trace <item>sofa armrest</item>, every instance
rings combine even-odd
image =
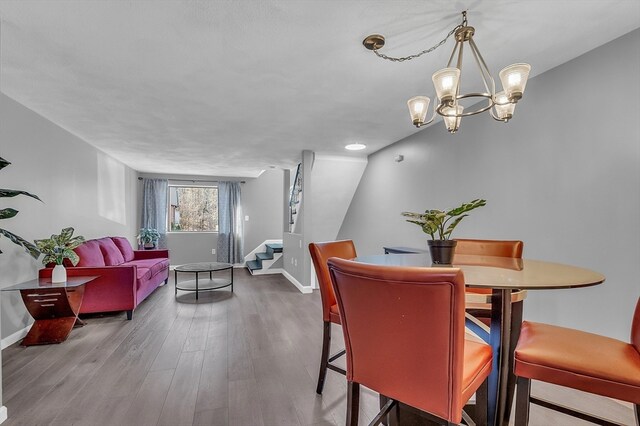
[[[150,259],[159,258],[169,258],[169,250],[165,249],[157,249],[155,250],[138,250],[134,251],[134,260]]]

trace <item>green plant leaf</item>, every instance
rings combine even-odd
[[[22,247],[35,259],[39,258],[40,252],[35,245],[12,233],[4,229],[0,229],[0,235],[4,236],[14,243]]]
[[[465,215],[459,216],[450,224],[449,225],[444,233],[445,237],[449,237],[454,229],[459,224],[461,220],[468,216],[468,214],[463,214]]]
[[[7,166],[11,164],[11,163],[4,159],[5,158],[0,157],[0,170]]]
[[[43,265],[45,265],[45,266],[51,263],[57,263],[57,259],[55,255],[51,254],[47,255],[45,255],[42,260]]]
[[[65,249],[63,252],[63,257],[68,258],[75,267],[78,263],[80,259],[78,255],[71,249]]]
[[[66,245],[68,249],[74,249],[81,245],[81,244],[85,242],[85,241],[84,237],[80,236],[77,236],[68,241]]]
[[[486,200],[482,199],[476,199],[466,203],[464,203],[460,206],[456,208],[449,210],[446,214],[453,217],[468,212],[472,210],[486,205]]]
[[[16,215],[18,212],[17,210],[10,208],[6,208],[1,210],[0,211],[0,219],[7,219],[16,216]]]
[[[63,244],[65,244],[70,240],[72,236],[74,231],[74,227],[69,227],[62,229],[62,230],[59,236],[59,240],[58,241]]]
[[[42,201],[39,197],[35,195],[25,191],[17,190],[4,189],[0,189],[0,198],[13,197],[20,195],[25,195],[31,197],[40,201]]]

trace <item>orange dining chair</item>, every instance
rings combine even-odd
[[[316,273],[322,304],[323,324],[323,342],[320,367],[316,391],[318,394],[322,394],[327,368],[342,374],[346,374],[345,370],[330,363],[346,353],[344,350],[339,352],[332,356],[329,355],[331,338],[331,323],[341,325],[341,320],[327,264],[327,260],[331,257],[336,257],[346,259],[352,259],[357,256],[355,246],[351,240],[311,243],[309,243],[309,250]]]
[[[524,243],[518,240],[493,240],[471,239],[456,239],[457,243],[455,253],[459,255],[474,255],[518,259],[522,259]],[[491,316],[491,305],[488,301],[492,293],[491,289],[466,288],[466,300],[467,312],[472,316],[467,318],[467,327],[488,342],[488,328]],[[523,301],[526,297],[526,290],[512,292],[510,348],[513,348],[517,342],[520,333],[523,311]],[[511,358],[508,367],[510,373],[507,384],[507,401],[512,401],[514,396],[516,379],[512,373],[513,367]],[[511,411],[511,404],[507,404],[505,410],[505,418],[509,418]]]
[[[522,241],[514,240],[491,240],[469,239],[456,239],[457,243],[455,253],[461,255],[468,255],[489,256],[509,258],[521,259],[524,245]],[[478,298],[474,298],[473,295],[484,295],[491,294],[491,289],[467,288],[467,305],[471,305],[477,310],[483,311],[490,310],[491,307],[483,301],[479,303]]]
[[[636,420],[636,425],[640,425],[640,297],[637,302],[631,330],[631,343],[627,343],[611,338],[572,329],[550,325],[525,321],[522,325],[521,335],[515,350],[515,373],[518,377],[516,407],[516,426],[528,425],[529,403],[538,405],[594,423],[604,425],[618,425],[617,423],[531,396],[530,392],[531,380],[537,380],[633,403]]]
[[[347,426],[358,425],[359,395],[360,384],[380,393],[387,401],[370,425],[376,425],[385,420],[389,413],[395,413],[397,422],[403,424],[398,410],[392,411],[399,401],[417,410],[423,417],[441,424],[451,425],[460,423],[461,419],[470,420],[462,408],[472,395],[476,393],[476,417],[481,424],[486,423],[487,396],[486,379],[492,368],[492,348],[487,344],[465,339],[465,286],[463,273],[458,268],[425,268],[372,265],[330,257],[328,262],[340,310],[346,349],[347,373]]]

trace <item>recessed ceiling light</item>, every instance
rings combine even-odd
[[[349,144],[345,146],[345,149],[353,151],[362,150],[366,148],[366,145],[358,143],[353,143],[355,144]]]

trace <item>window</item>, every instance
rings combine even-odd
[[[169,224],[168,228],[170,232],[218,232],[218,191],[217,187],[205,187],[169,186]]]

